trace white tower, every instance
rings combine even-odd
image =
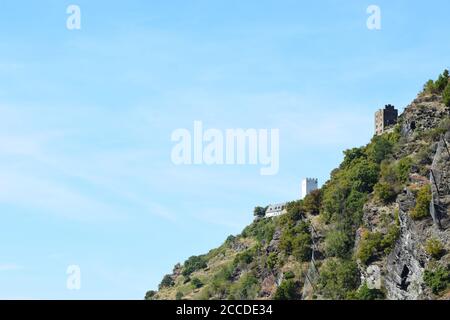
[[[306,178],[302,180],[301,189],[301,199],[302,199],[312,191],[318,189],[318,179],[316,178]]]

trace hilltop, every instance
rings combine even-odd
[[[258,217],[237,236],[229,236],[221,246],[203,255],[191,257],[182,264],[178,264],[162,280],[157,291],[148,291],[145,299],[450,299],[450,220],[448,212],[450,207],[450,92],[449,75],[446,70],[436,81],[430,80],[425,84],[424,89],[400,115],[397,124],[385,133],[374,136],[367,145],[344,151],[344,161],[330,173],[330,179],[319,189],[310,193],[302,200],[290,202],[284,215],[273,218]]]

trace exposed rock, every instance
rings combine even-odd
[[[274,275],[270,275],[266,277],[265,277],[261,284],[261,288],[260,295],[262,297],[268,297],[272,296],[277,287],[276,283],[276,279]]]
[[[278,248],[282,232],[280,229],[276,229],[278,230],[275,230],[273,237],[268,246],[266,251],[268,252],[266,253],[274,252],[278,252],[279,250]]]
[[[389,136],[396,141],[392,152],[385,160],[394,167],[392,175],[397,176],[397,170],[401,170],[395,161],[407,156],[411,158],[413,164],[405,180],[386,180],[394,186],[395,193],[404,188],[394,203],[386,205],[375,199],[373,194],[367,194],[367,201],[363,208],[362,224],[355,223],[350,230],[356,230],[353,250],[358,254],[347,259],[357,257],[361,284],[367,284],[369,289],[383,289],[387,299],[403,300],[428,299],[450,299],[450,292],[440,292],[441,296],[435,295],[425,283],[423,277],[425,270],[433,270],[436,264],[440,267],[447,267],[450,263],[450,149],[450,125],[441,121],[450,115],[450,109],[443,104],[441,96],[423,94],[413,101],[406,109],[399,119],[401,137]],[[306,218],[311,224],[311,235],[313,246],[313,253],[308,261],[296,261],[292,252],[279,248],[281,236],[286,226],[277,224],[269,226],[276,228],[270,241],[259,241],[259,236],[230,237],[219,251],[208,253],[208,259],[214,259],[209,269],[198,270],[195,274],[209,279],[209,283],[205,281],[204,292],[193,289],[192,298],[204,297],[193,293],[201,293],[208,298],[218,299],[233,298],[225,288],[220,286],[211,293],[211,283],[215,283],[216,275],[222,282],[229,281],[226,285],[238,284],[243,274],[248,274],[255,278],[260,292],[253,291],[251,298],[272,298],[283,279],[284,271],[295,270],[296,280],[303,285],[301,299],[326,298],[334,296],[317,285],[320,269],[330,257],[322,254],[325,250],[327,234],[340,224],[335,221],[325,223],[308,214]],[[430,204],[430,215],[419,220],[413,220],[410,214],[416,203],[417,192],[421,187],[431,184],[432,200]],[[235,265],[234,260],[238,253],[246,250],[251,247],[252,258],[248,262]],[[431,239],[436,239],[444,249],[444,253],[437,258],[426,242]],[[175,288],[164,288],[162,298],[174,298],[176,293]],[[178,278],[181,273],[181,265],[176,265],[173,271],[173,278]],[[444,141],[439,135],[447,130]],[[273,253],[279,258],[274,264]],[[363,232],[367,235],[361,244]],[[359,256],[360,252],[371,257]],[[370,264],[365,266],[361,260]]]
[[[180,274],[181,276],[182,269],[182,265],[179,263],[178,263],[174,266],[172,274],[174,278],[179,276]]]
[[[430,221],[430,219],[424,222],[417,224],[410,218],[409,213],[415,202],[414,196],[410,191],[406,191],[399,196],[397,201],[399,205],[400,237],[397,241],[394,249],[387,259],[385,285],[388,299],[403,300],[413,300],[421,298],[423,282],[422,276],[427,258],[422,248],[423,240],[423,229]]]
[[[230,243],[230,248],[235,251],[237,252],[241,252],[246,250],[247,248],[248,250],[248,245],[238,240],[235,240]]]
[[[449,115],[449,108],[443,104],[441,96],[437,95],[425,95],[417,98],[408,106],[400,117],[400,123],[402,123],[401,130],[402,135],[409,140],[414,138],[414,133],[436,127],[443,118]]]
[[[365,269],[365,270],[361,272],[361,283],[366,283],[369,289],[381,289],[382,284],[381,269],[378,265],[374,264],[369,266]]]

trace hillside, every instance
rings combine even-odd
[[[182,264],[177,264],[171,273],[163,278],[157,291],[148,291],[145,299],[450,299],[450,219],[448,213],[450,206],[450,88],[448,72],[444,72],[437,80],[427,82],[424,89],[400,116],[397,124],[386,133],[375,137],[365,146],[344,151],[344,161],[330,174],[330,178],[321,188],[308,195],[305,199],[289,203],[286,215],[274,218],[257,218],[237,236],[229,236],[223,244],[204,255],[191,257]]]

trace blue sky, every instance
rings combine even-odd
[[[450,42],[446,40],[450,26],[448,1],[271,1],[59,1],[22,1],[2,0],[0,11],[0,298],[65,299],[142,299],[147,289],[155,289],[164,274],[170,272],[175,263],[220,245],[229,234],[239,233],[251,220],[253,206],[299,198],[302,177],[318,177],[321,185],[342,159],[342,150],[367,143],[373,132],[373,112],[389,102],[401,110],[413,99],[427,79],[436,77],[449,63]],[[206,128],[280,128],[280,170],[276,176],[261,176],[256,166],[175,166],[171,161],[171,132],[178,128],[192,129],[194,120],[201,120]],[[381,30],[366,29],[367,7],[373,3],[381,8]],[[71,3],[81,7],[81,30],[68,30],[66,9]],[[81,290],[68,290],[66,269],[70,264],[81,267]]]

